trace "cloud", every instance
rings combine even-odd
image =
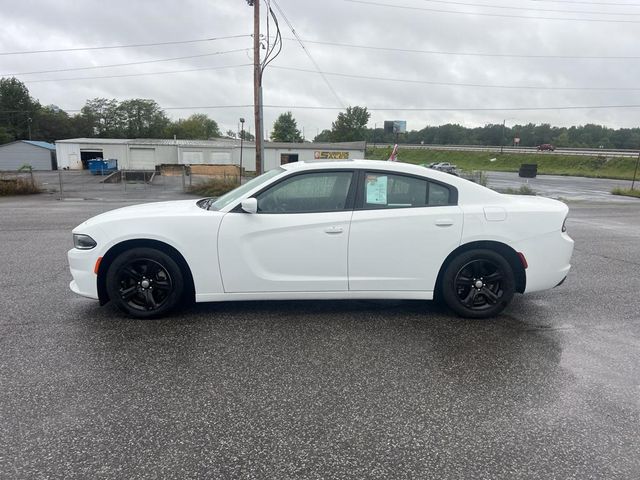
[[[327,72],[418,81],[542,87],[640,87],[640,60],[529,58],[448,55],[386,51],[315,44],[311,41],[435,51],[527,55],[609,56],[638,56],[637,24],[494,17],[393,8],[334,0],[319,1],[277,0],[321,70]],[[495,123],[549,122],[558,125],[599,123],[614,127],[638,127],[638,109],[511,111],[457,111],[465,108],[558,107],[576,105],[640,105],[640,90],[543,90],[444,86],[327,76],[340,102],[319,74],[268,67],[264,79],[264,104],[300,107],[356,105],[393,110],[372,112],[370,126],[388,119],[407,119],[409,129],[450,122],[471,126]],[[252,10],[243,0],[187,1],[47,1],[25,0],[1,12],[0,51],[161,42],[252,33]],[[165,107],[252,104],[252,68],[234,68],[104,79],[27,83],[32,94],[44,104],[52,103],[67,109],[80,109],[88,98],[152,98]],[[3,56],[0,74],[152,60],[252,47],[251,37],[208,42],[140,48]],[[524,1],[517,4],[518,8],[545,8],[575,12],[557,13],[490,8],[486,5],[514,5],[503,0],[466,0],[478,7],[417,0],[400,0],[396,5],[466,12],[634,21],[640,21],[640,6],[604,7]],[[251,62],[250,51],[222,55],[95,70],[18,76],[22,81],[104,75],[122,75],[245,64]],[[272,65],[310,70],[315,68],[279,14],[284,43],[283,52]],[[184,117],[195,112],[206,112],[225,129],[237,129],[238,117],[244,117],[253,132],[251,107],[208,110],[167,110],[171,117]],[[290,109],[308,138],[330,126],[339,110]],[[265,109],[267,133],[276,117],[286,109]],[[605,9],[612,16],[578,13]],[[411,111],[428,107],[452,109],[445,111]]]

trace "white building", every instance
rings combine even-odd
[[[118,159],[118,169],[143,170],[153,170],[160,164],[181,164],[185,165],[206,164],[223,165],[227,164],[240,165],[242,155],[242,167],[249,172],[255,171],[255,143],[231,139],[203,140],[140,139],[77,138],[56,141],[58,168],[79,169],[87,168],[87,161],[95,158]],[[365,142],[325,143],[287,143],[265,142],[264,172],[282,164],[298,161],[340,160],[364,158],[365,152]]]

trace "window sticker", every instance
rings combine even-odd
[[[366,179],[366,203],[368,204],[387,205],[387,183],[388,177],[381,175],[367,174]]]

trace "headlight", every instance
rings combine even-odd
[[[81,234],[74,234],[73,236],[74,244],[74,248],[81,250],[88,250],[94,248],[97,244],[94,239],[87,235]]]

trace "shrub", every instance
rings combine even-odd
[[[239,182],[234,179],[212,179],[200,185],[195,185],[189,188],[189,193],[200,195],[206,197],[218,197],[234,189],[239,186]]]
[[[532,188],[525,184],[522,184],[518,189],[510,188],[505,189],[502,193],[518,195],[530,195],[534,196],[537,194],[536,191],[532,189]]]
[[[628,188],[628,189],[617,187],[610,192],[614,195],[629,196],[633,197],[640,198],[640,190],[636,189],[632,189]]]
[[[0,196],[23,195],[40,193],[41,190],[35,181],[31,178],[10,178],[0,177]]]

